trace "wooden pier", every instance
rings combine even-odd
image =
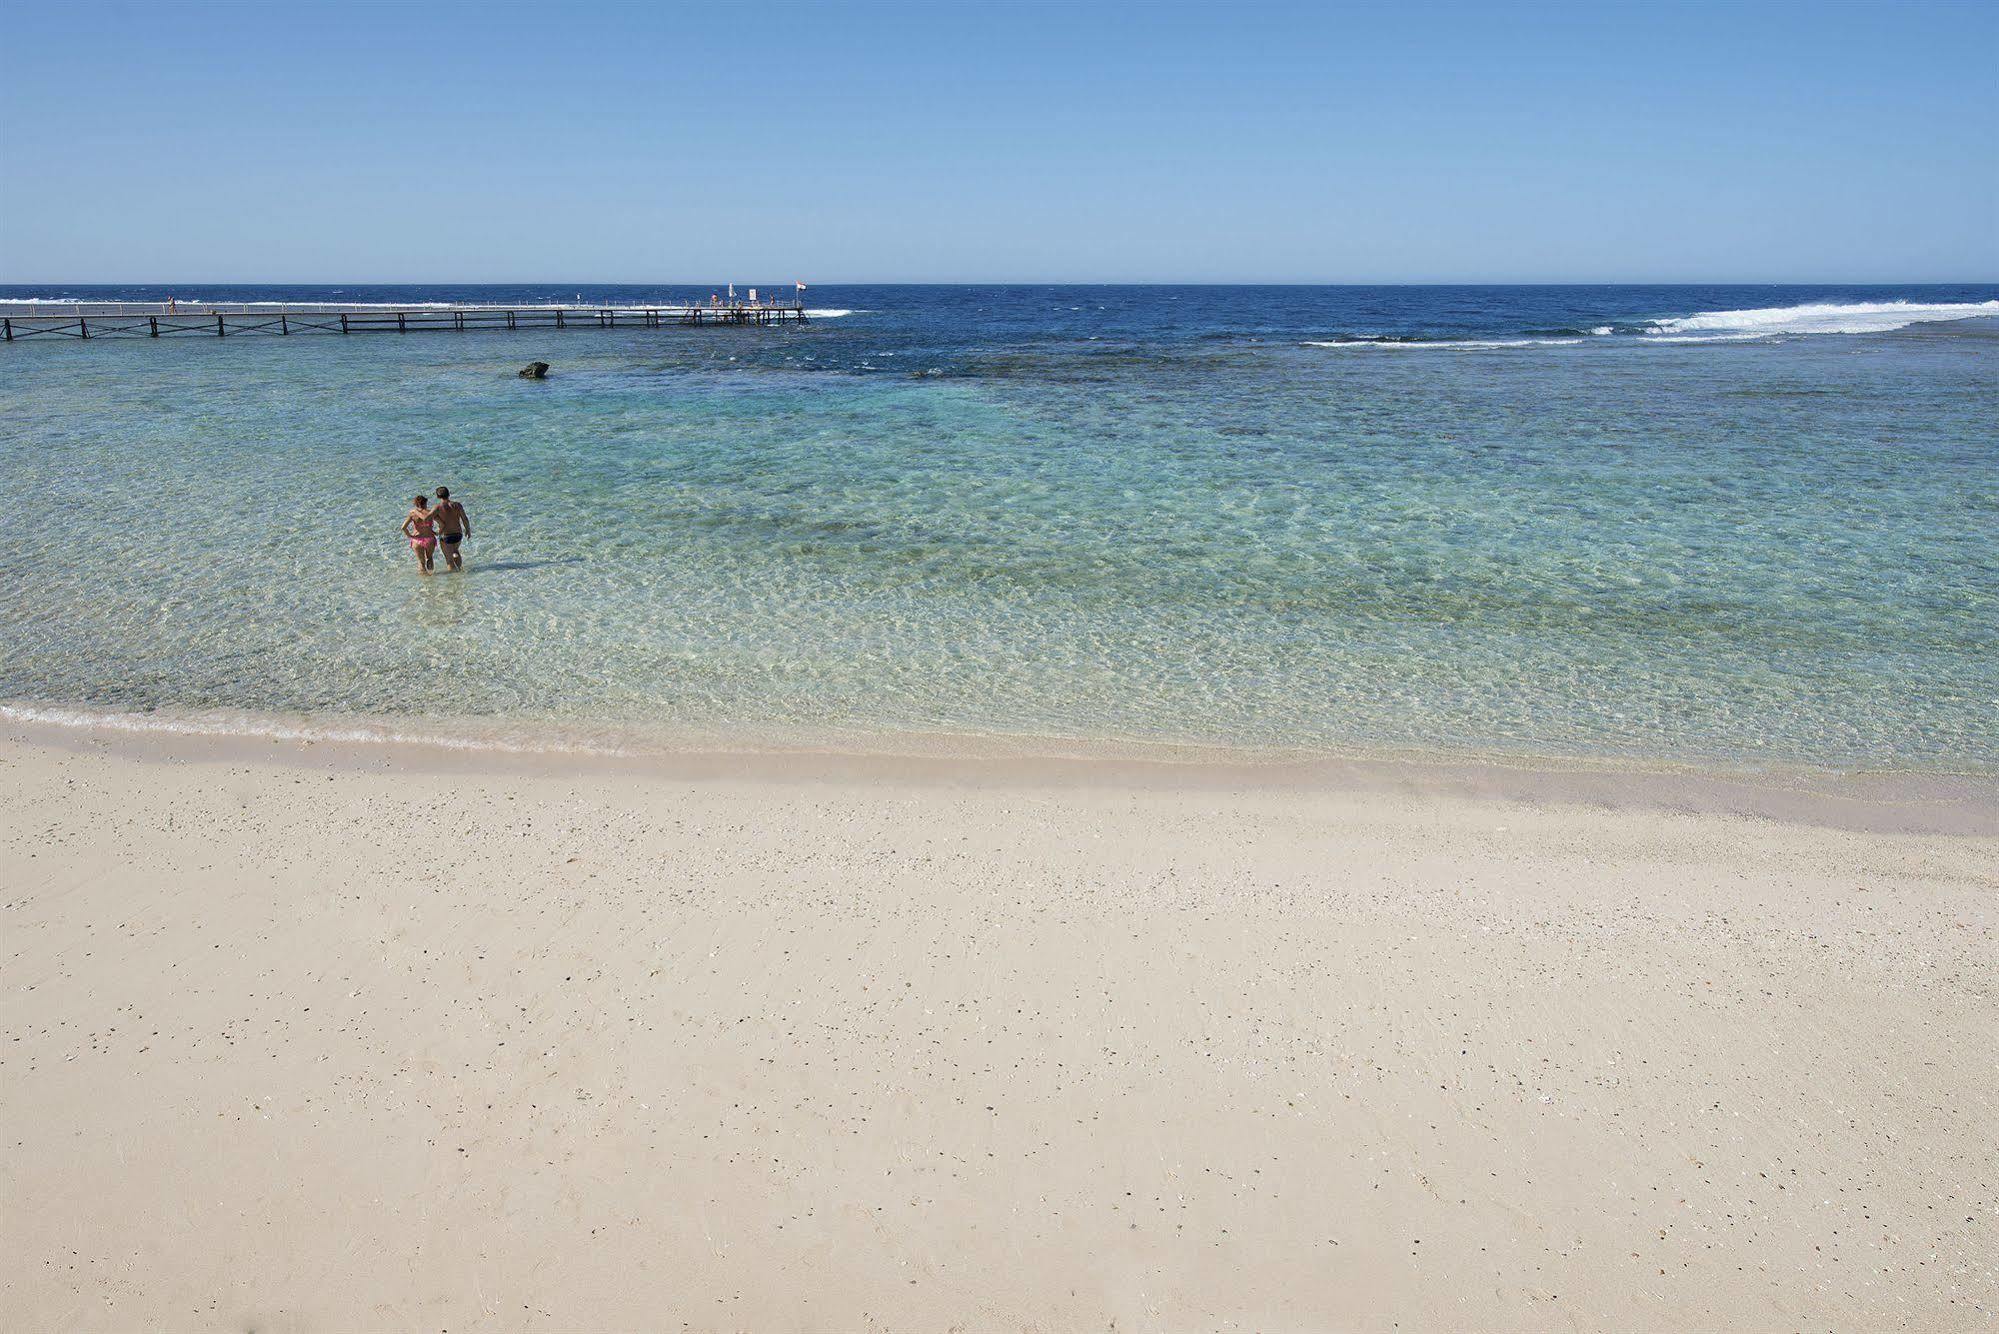
[[[736,326],[807,323],[807,313],[802,304],[715,303],[649,307],[562,305],[504,307],[481,305],[411,307],[259,304],[203,306],[119,303],[62,303],[60,307],[0,302],[0,341],[11,343],[34,337],[89,339],[107,337],[350,335],[364,333],[398,333]]]

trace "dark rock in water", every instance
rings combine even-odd
[[[520,378],[534,379],[538,380],[546,377],[550,368],[549,363],[541,361],[535,361],[522,368],[518,373]]]

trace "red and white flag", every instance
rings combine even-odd
[[[795,284],[797,290],[801,292],[805,290],[807,285],[800,281]]]

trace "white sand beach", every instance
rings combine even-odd
[[[157,739],[9,726],[0,742],[0,1034],[4,1212],[0,1301],[9,1329],[1987,1329],[1995,1322],[1999,837],[1979,808],[1927,829],[1923,810],[1820,802],[1780,818],[1548,792],[1244,781],[1227,773],[839,765],[816,759],[646,769],[306,745]]]

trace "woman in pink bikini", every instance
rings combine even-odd
[[[435,517],[424,494],[414,497],[414,506],[404,520],[401,531],[407,537],[419,563],[420,573],[427,575],[432,573],[437,542]]]

